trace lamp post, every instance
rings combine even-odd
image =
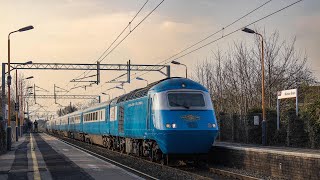
[[[8,118],[7,135],[7,150],[11,150],[11,137],[12,131],[11,133],[11,128],[10,117],[11,119],[10,112],[11,114],[10,107],[11,103],[10,102],[10,89],[11,83],[10,66],[10,35],[17,32],[21,32],[30,30],[34,28],[33,26],[26,26],[28,27],[24,27],[15,31],[10,32],[8,35],[8,75],[7,79],[8,89]]]
[[[19,104],[18,88],[18,76],[17,67],[15,70],[15,82],[16,100],[15,107],[16,123],[16,128],[15,126],[16,132],[16,141],[18,141],[18,137],[20,133],[19,134],[18,126],[19,128],[18,124],[18,120]],[[29,61],[25,63],[23,64],[31,64],[32,62],[33,61]],[[22,80],[21,82],[21,89],[22,87]],[[21,122],[20,120],[20,124],[21,126]],[[29,76],[28,78],[30,78]],[[22,95],[22,92],[21,93]],[[21,98],[22,100],[22,97]]]
[[[106,93],[102,92],[103,95],[107,95],[108,96],[108,100],[110,100],[110,95]]]
[[[187,79],[188,75],[187,70],[187,66],[186,65],[181,63],[177,61],[171,61],[171,63],[177,65],[181,65],[185,66],[186,70],[185,76]]]
[[[264,78],[265,80],[264,67],[264,43],[263,36],[259,33],[258,33],[251,29],[247,28],[244,28],[241,30],[247,33],[259,35],[261,38],[261,65],[262,81],[262,101],[262,145],[266,145],[266,119],[265,102],[265,85]]]
[[[144,79],[140,77],[136,77],[137,81],[138,80],[146,81],[147,83],[148,86],[148,80]]]
[[[23,122],[24,118],[23,111],[24,113],[23,97],[23,90],[22,92],[23,86],[22,88],[23,84],[22,86],[23,81],[21,79],[20,86],[21,93],[20,104],[21,106],[20,111],[21,115],[20,113],[20,135],[22,138],[23,130],[22,132],[23,128]],[[32,76],[30,76],[26,78],[23,79],[26,80],[31,79],[35,77]],[[27,91],[31,88],[32,88],[34,87],[31,86],[27,87]],[[32,64],[32,61],[29,61],[25,64]]]

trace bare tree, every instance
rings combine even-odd
[[[70,103],[70,105],[63,108],[59,108],[61,109],[57,110],[57,114],[58,116],[62,116],[76,111],[78,110],[78,108]]]
[[[255,46],[251,47],[247,46],[244,42],[235,42],[225,53],[220,50],[214,51],[211,58],[197,63],[192,78],[207,87],[214,101],[214,104],[217,112],[234,113],[240,115],[245,115],[251,108],[261,107],[261,56],[260,52],[261,46],[260,42],[257,38]],[[274,31],[270,36],[265,35],[266,38],[265,43],[265,72],[266,76],[265,80],[265,84],[267,100],[267,107],[271,108],[275,108],[276,104],[276,92],[280,90],[299,87],[300,84],[311,84],[315,82],[311,72],[306,65],[307,60],[307,56],[302,54],[295,49],[296,37],[289,41],[285,40],[281,41],[278,31]]]

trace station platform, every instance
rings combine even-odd
[[[222,142],[217,142],[216,141],[215,146],[220,147],[225,147],[231,149],[238,150],[255,151],[271,153],[275,154],[290,155],[298,157],[300,156],[303,157],[320,158],[320,150],[314,149],[298,148],[286,147],[266,146],[262,146],[247,144],[236,143]]]
[[[245,170],[249,171],[258,172],[258,173],[272,178],[281,179],[320,179],[320,150],[314,149],[295,148],[287,147],[283,147],[263,146],[246,144],[223,142],[216,142],[213,147],[212,151],[210,153],[210,158],[213,163],[229,167],[234,167]]]
[[[42,179],[49,180],[56,180],[60,179],[71,180],[110,179],[141,179],[141,178],[116,166],[104,161],[89,154],[64,143],[53,137],[43,133],[31,133],[20,138],[18,142],[13,143],[12,150],[0,156],[0,180],[17,180],[15,179],[28,180],[34,179],[38,180]]]

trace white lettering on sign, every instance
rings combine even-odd
[[[293,98],[297,97],[297,89],[292,89],[288,90],[278,91],[278,99]]]
[[[141,105],[144,103],[141,101],[138,102],[132,103],[127,106],[129,107]]]

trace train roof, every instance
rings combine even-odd
[[[172,89],[194,89],[203,91],[208,92],[206,88],[200,84],[196,82],[186,78],[177,77],[173,77],[171,78],[167,78],[151,83],[145,87],[134,90],[128,93],[121,96],[115,98],[109,101],[103,102],[95,105],[91,107],[68,114],[65,115],[61,117],[55,118],[58,119],[71,116],[82,113],[82,112],[86,112],[109,105],[109,104],[113,105],[118,103],[143,97],[147,95],[149,91],[159,92]]]
[[[108,106],[110,103],[110,101],[106,101],[98,104],[94,104],[96,105],[90,107],[83,110],[80,111],[82,112],[86,112],[90,111],[103,107]]]
[[[179,89],[183,89],[198,90],[208,92],[208,91],[205,87],[198,83],[194,81],[187,78],[169,78],[171,79],[166,79],[158,83],[148,90],[155,92],[160,92],[170,90]]]
[[[148,92],[151,91],[159,92],[172,89],[179,89],[183,88],[190,89],[195,89],[205,91],[207,92],[207,89],[200,84],[191,80],[186,78],[176,77],[171,77],[173,78],[168,78],[157,81],[150,84],[143,88],[141,88],[134,90],[129,93],[123,95],[112,100],[111,104],[115,104],[121,102],[139,98],[142,97],[147,96]],[[184,84],[184,86],[181,85]]]

